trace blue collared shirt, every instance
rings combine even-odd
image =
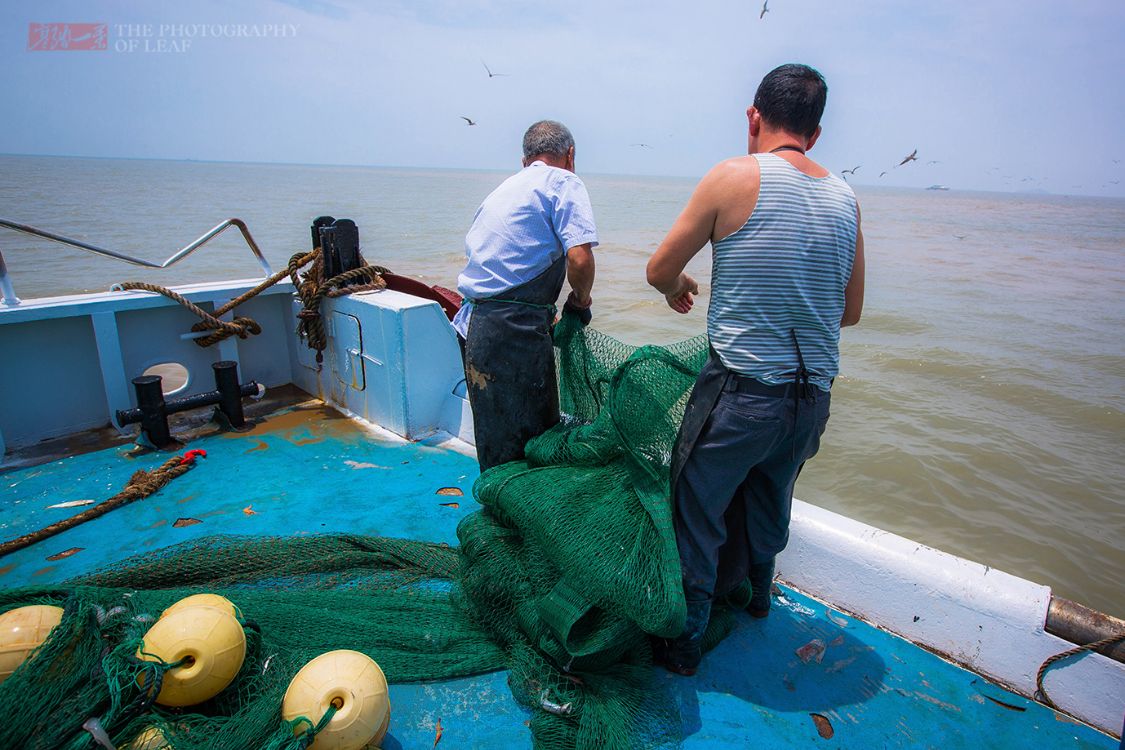
[[[458,278],[458,291],[468,300],[492,297],[534,279],[570,248],[588,243],[595,247],[598,243],[592,209],[587,191],[581,179],[571,172],[536,161],[506,180],[487,197],[478,209],[465,241],[467,265]],[[461,336],[466,336],[473,305],[466,301],[452,323]]]

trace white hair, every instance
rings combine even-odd
[[[562,124],[556,121],[548,120],[543,120],[535,123],[528,128],[523,139],[523,154],[525,158],[543,154],[565,156],[574,145],[574,139],[569,130]]]

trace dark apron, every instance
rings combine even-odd
[[[737,376],[724,365],[713,348],[709,348],[709,356],[698,376],[688,401],[672,453],[670,465],[670,487],[674,497],[675,489],[681,472],[729,379]],[[805,367],[803,357],[795,331],[790,330],[798,361],[798,367],[795,379],[800,386],[797,395],[799,400],[812,387],[809,382],[809,372]]]
[[[701,370],[694,385],[686,407],[671,457],[671,480],[670,487],[674,497],[675,490],[680,474],[700,435],[732,372],[722,363],[714,349],[710,349],[708,358]]]
[[[671,502],[676,503],[676,490],[680,474],[728,382],[737,375],[726,367],[712,348],[692,390],[671,457],[670,476]],[[768,591],[768,583],[773,574],[773,562],[752,565],[746,551],[751,547],[746,533],[747,523],[745,506],[733,501],[724,516],[724,526],[727,531],[727,537],[717,554],[717,578],[714,592],[720,596],[732,592],[750,576],[760,572],[765,579],[764,591]],[[800,386],[795,392],[797,403],[812,386],[808,382],[808,376],[795,332],[791,332],[799,364],[796,379]],[[758,596],[758,610],[768,608],[768,596],[764,605]],[[680,509],[687,513],[691,509]]]
[[[465,301],[474,305],[467,332],[464,351],[467,391],[473,415],[477,456],[481,470],[524,457],[524,446],[528,440],[541,434],[560,421],[556,367],[551,331],[555,308],[566,274],[565,253],[534,279],[491,298]]]

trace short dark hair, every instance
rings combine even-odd
[[[523,139],[523,153],[525,158],[545,154],[560,156],[565,156],[574,145],[574,140],[569,130],[560,122],[549,120],[541,120],[531,125],[526,132]]]
[[[816,132],[826,104],[827,86],[823,77],[817,70],[802,64],[785,64],[774,69],[763,78],[756,92],[753,104],[765,122],[772,126],[793,134],[808,138]]]

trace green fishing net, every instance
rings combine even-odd
[[[64,619],[41,648],[0,686],[0,748],[96,748],[92,734],[81,726],[93,719],[117,747],[124,747],[149,727],[158,727],[175,750],[288,750],[307,746],[311,734],[298,738],[280,715],[281,698],[294,674],[313,657],[333,649],[356,649],[376,659],[392,685],[399,683],[447,679],[507,669],[513,696],[532,713],[529,723],[536,749],[673,747],[682,739],[677,705],[653,677],[648,634],[672,637],[683,627],[684,605],[668,493],[668,462],[691,384],[707,356],[703,337],[664,347],[626,345],[564,316],[555,329],[564,422],[527,444],[527,459],[487,470],[473,487],[482,509],[466,517],[457,529],[460,547],[397,539],[337,534],[286,538],[215,536],[149,553],[64,585],[0,591],[0,612],[32,603],[65,607]],[[222,593],[239,607],[247,640],[246,660],[231,686],[206,703],[180,710],[153,704],[151,690],[166,667],[135,657],[146,632],[163,610],[182,597],[199,592]],[[733,628],[733,614],[718,610],[704,646],[717,642]]]

